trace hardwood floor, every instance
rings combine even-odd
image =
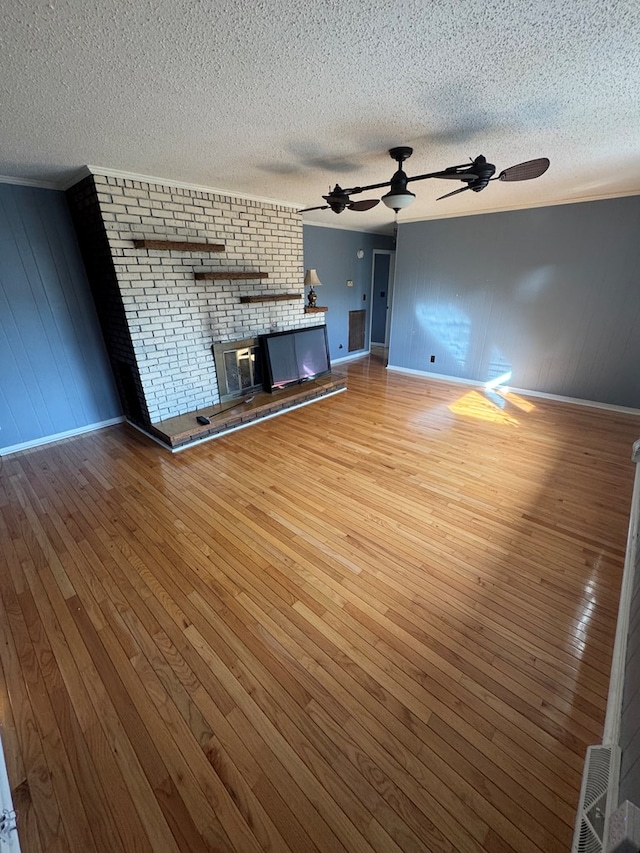
[[[0,723],[23,852],[163,851],[413,851],[479,853],[564,853],[569,849],[585,748],[601,738],[632,482],[631,445],[640,433],[640,420],[632,416],[511,396],[508,400],[473,389],[387,372],[373,358],[350,365],[347,392],[173,456],[123,425],[5,458],[0,473],[0,535],[2,542]]]

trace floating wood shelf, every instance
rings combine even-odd
[[[245,296],[240,296],[240,303],[256,303],[278,301],[282,301],[295,300],[301,298],[301,293],[280,293],[278,294],[268,294]]]
[[[195,272],[195,280],[227,280],[250,279],[261,279],[268,278],[269,274],[265,272],[255,271],[217,271],[213,272]]]
[[[168,240],[146,239],[133,239],[134,248],[143,249],[152,249],[207,253],[218,252],[225,252],[225,244],[203,243],[199,242]]]
[[[323,306],[305,306],[304,311],[306,313],[323,313],[327,311],[329,307]]]

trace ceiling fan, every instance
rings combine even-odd
[[[306,212],[312,210],[322,210],[330,208],[336,213],[340,213],[346,209],[358,211],[365,211],[370,209],[379,203],[379,199],[372,199],[357,201],[350,201],[350,195],[358,190],[344,190],[337,183],[332,191],[322,197],[328,202],[324,205],[307,209],[300,212]]]
[[[413,154],[413,148],[406,146],[398,146],[389,150],[390,157],[397,162],[398,168],[390,180],[375,184],[344,189],[337,184],[324,198],[327,204],[302,210],[300,213],[331,208],[336,213],[340,213],[344,210],[366,211],[377,205],[381,199],[385,205],[397,213],[411,204],[416,196],[407,187],[409,182],[435,178],[462,181],[465,185],[438,198],[440,200],[468,190],[479,192],[487,187],[489,182],[497,180],[510,182],[528,180],[540,177],[549,168],[550,162],[548,158],[540,158],[524,162],[510,167],[495,175],[496,167],[481,154],[469,163],[449,167],[443,170],[410,177],[404,172],[403,163]],[[352,201],[350,196],[389,186],[389,191],[380,199],[370,199],[359,201]]]

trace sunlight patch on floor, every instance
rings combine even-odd
[[[455,414],[463,416],[496,423],[503,423],[507,425],[517,427],[519,423],[518,420],[478,391],[469,391],[453,403],[448,406],[449,410]]]
[[[530,412],[536,408],[536,406],[528,400],[518,395],[506,388],[497,388],[495,391],[507,401],[526,413]]]

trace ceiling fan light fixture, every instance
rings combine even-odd
[[[406,189],[405,190],[397,191],[392,190],[383,196],[381,200],[388,208],[393,209],[396,213],[412,204],[416,197],[416,195]]]
[[[401,210],[406,208],[415,200],[416,196],[407,189],[408,177],[400,165],[412,154],[412,149],[407,147],[399,147],[390,150],[390,154],[398,163],[399,168],[391,178],[389,192],[385,195],[381,199],[386,206],[392,209],[397,213]]]

